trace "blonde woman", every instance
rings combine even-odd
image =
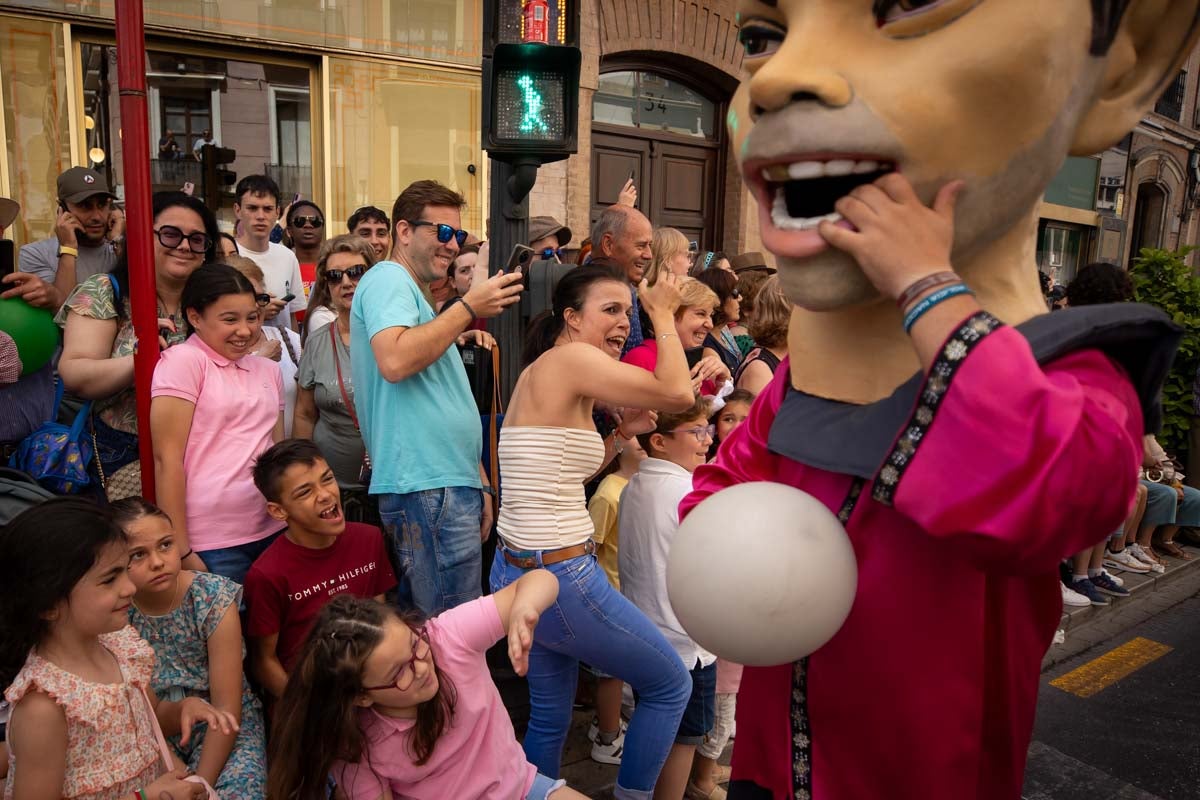
[[[653,232],[651,247],[652,261],[645,275],[648,285],[654,285],[661,273],[669,271],[679,277],[686,277],[691,263],[689,255],[689,243],[685,235],[675,228],[661,227]]]
[[[658,342],[662,337],[677,336],[684,349],[693,380],[693,389],[706,397],[715,395],[731,377],[730,371],[715,352],[704,346],[705,339],[713,329],[713,314],[719,303],[716,293],[694,278],[681,278],[677,284],[681,304],[674,313],[674,330],[659,332],[655,338],[649,338],[625,354],[621,360],[653,372],[658,362]]]

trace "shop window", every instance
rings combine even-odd
[[[593,122],[665,132],[713,140],[718,136],[715,103],[679,81],[650,72],[640,71],[621,71],[602,74],[594,97]]]

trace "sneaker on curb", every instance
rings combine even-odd
[[[624,731],[608,744],[604,744],[598,740],[593,742],[590,755],[591,759],[599,763],[614,765],[619,765],[621,762],[624,740]]]
[[[1065,584],[1060,583],[1062,590],[1062,597],[1064,605],[1071,606],[1082,607],[1091,605],[1091,600],[1086,596],[1075,591]]]
[[[1090,583],[1101,593],[1116,597],[1127,597],[1131,593],[1126,589],[1114,582],[1115,581],[1103,571],[1094,577],[1089,578]]]
[[[1102,606],[1108,606],[1111,602],[1108,597],[1099,591],[1092,581],[1086,578],[1073,580],[1070,588],[1077,593],[1086,597],[1089,601],[1091,605]]]
[[[1116,569],[1140,574],[1144,574],[1150,571],[1150,567],[1135,557],[1130,552],[1128,547],[1117,552],[1107,551],[1104,560],[1104,565]]]
[[[1141,546],[1137,544],[1132,544],[1125,549],[1132,554],[1135,558],[1148,567],[1150,571],[1160,574],[1165,572],[1165,567],[1160,563],[1148,555]]]
[[[1103,575],[1107,576],[1113,583],[1120,587],[1124,587],[1124,580],[1110,573],[1102,567],[1101,571]]]

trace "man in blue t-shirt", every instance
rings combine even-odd
[[[462,195],[434,181],[422,180],[407,186],[393,205],[391,259],[379,262],[362,277],[354,296],[351,315],[351,359],[357,414],[373,469],[369,493],[379,496],[380,515],[395,547],[401,603],[415,605],[427,618],[481,595],[481,541],[491,529],[493,492],[481,468],[482,436],[479,414],[455,342],[475,319],[494,317],[520,299],[520,274],[498,274],[486,281],[475,282],[460,303],[443,315],[435,315],[421,288],[445,276],[467,234],[461,228]]]

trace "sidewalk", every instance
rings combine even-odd
[[[1166,571],[1161,574],[1152,573],[1111,572],[1124,581],[1124,585],[1131,593],[1129,597],[1114,598],[1109,606],[1065,607],[1060,627],[1065,632],[1065,642],[1052,645],[1043,660],[1043,671],[1089,648],[1106,641],[1194,595],[1200,590],[1200,548],[1180,543],[1183,549],[1195,557],[1191,562],[1164,556]]]

